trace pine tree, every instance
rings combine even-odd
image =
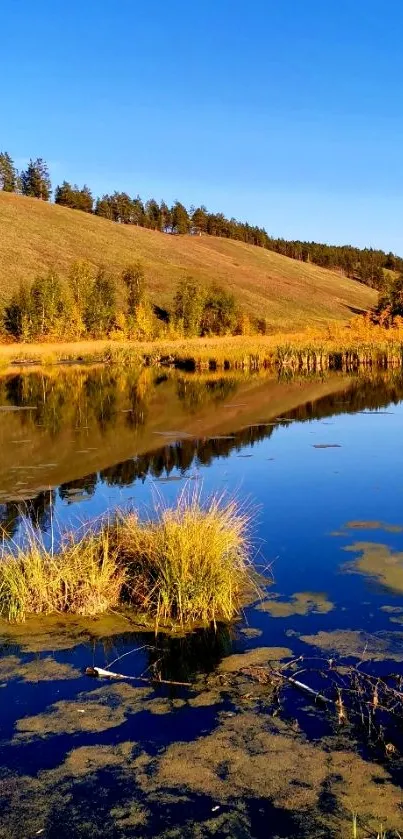
[[[194,210],[191,215],[191,222],[193,230],[195,233],[200,235],[207,232],[208,216],[207,209],[203,206]]]
[[[167,232],[172,229],[172,215],[171,211],[165,202],[161,200],[160,209],[161,229],[163,232]]]
[[[51,194],[51,182],[47,166],[43,159],[39,158],[34,161],[30,160],[27,169],[21,173],[22,191],[24,195],[37,198],[42,200],[49,201]]]
[[[155,230],[161,230],[161,212],[160,207],[154,199],[151,199],[146,202],[145,206],[146,222],[148,227]]]
[[[63,206],[72,207],[74,206],[74,194],[73,189],[70,183],[66,181],[63,181],[62,185],[58,185],[55,190],[55,203]]]
[[[96,200],[95,211],[95,215],[112,220],[114,220],[114,215],[113,206],[109,195],[106,194]]]
[[[84,212],[90,213],[94,212],[93,211],[94,200],[91,191],[87,185],[84,185],[79,192],[79,205],[77,208]]]
[[[63,181],[62,185],[56,187],[55,194],[55,203],[64,206],[86,212],[92,213],[93,209],[93,198],[90,190],[85,184],[81,190],[77,185],[72,186],[69,182]]]
[[[145,226],[145,211],[143,203],[139,195],[132,201],[132,223],[141,226]]]
[[[190,226],[190,221],[188,213],[186,209],[183,204],[178,201],[176,201],[172,208],[172,232],[179,234],[185,234],[189,232]]]
[[[17,187],[17,173],[10,155],[6,152],[0,152],[0,190],[7,192],[15,192]]]

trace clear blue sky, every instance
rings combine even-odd
[[[54,185],[64,179],[89,184],[95,194],[122,188],[132,194],[198,204],[266,227],[270,235],[377,246],[403,254],[403,0],[199,0],[152,0],[3,0],[0,58],[2,85],[0,147],[9,151],[20,166],[30,157],[42,156],[49,162]]]

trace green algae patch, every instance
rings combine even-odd
[[[89,618],[66,614],[44,616],[40,615],[29,616],[23,624],[12,624],[5,620],[0,619],[0,641],[4,644],[17,645],[23,653],[53,652],[72,649],[81,644],[91,644],[95,641],[130,632],[152,632],[154,627],[152,623],[146,624],[134,613],[129,610],[118,613],[109,613],[93,618]]]
[[[117,785],[124,779],[131,782],[132,790],[138,763],[142,764],[137,744],[128,740],[114,745],[81,746],[69,752],[63,762],[53,770],[41,770],[36,776],[3,774],[0,786],[0,805],[2,809],[2,819],[0,825],[0,839],[19,839],[26,836],[47,835],[49,829],[53,836],[61,833],[84,839],[112,839],[115,820],[102,805],[102,792],[98,784],[99,773],[107,771]],[[86,814],[82,807],[82,797],[74,798],[78,790],[97,801],[97,807],[93,808],[90,822],[86,822]]]
[[[260,637],[263,633],[264,632],[260,629],[252,627],[245,627],[240,630],[240,633],[246,637],[247,638],[255,638]]]
[[[283,647],[260,647],[243,653],[230,655],[221,662],[218,668],[218,673],[235,673],[239,671],[243,668],[258,665],[263,665],[269,662],[278,662],[284,659],[292,657],[292,652],[289,648]]]
[[[93,691],[80,693],[75,700],[62,700],[52,705],[41,714],[23,717],[17,721],[15,741],[39,739],[59,734],[75,734],[87,732],[102,732],[112,728],[116,728],[123,724],[129,716],[144,709],[144,702],[152,693],[152,688],[138,688],[123,682],[118,684],[107,685]]]
[[[380,607],[381,611],[382,611],[389,615],[389,619],[391,623],[402,625],[403,623],[403,607],[385,605]]]
[[[223,697],[219,689],[209,688],[211,689],[201,690],[194,696],[188,699],[188,705],[192,707],[209,707],[213,706],[218,705],[223,702]]]
[[[133,752],[136,746],[133,742],[127,741],[115,746],[106,746],[102,745],[92,746],[81,746],[69,752],[63,765],[59,770],[59,776],[65,775],[75,778],[84,777],[99,770],[109,767],[114,767],[118,768],[123,764],[128,763],[133,756]]]
[[[127,831],[132,831],[140,827],[144,827],[147,823],[148,819],[148,814],[147,809],[138,802],[134,801],[126,805],[117,806],[111,809],[110,815],[117,828],[124,833]]]
[[[81,677],[81,672],[69,664],[61,663],[50,657],[40,658],[27,662],[22,661],[18,656],[11,655],[0,658],[0,680],[20,679],[27,682],[36,683],[44,681],[52,681],[75,679]]]
[[[346,630],[336,630],[334,631],[321,631],[313,635],[301,635],[300,640],[307,644],[319,648],[329,654],[337,654],[342,657],[349,657],[377,661],[392,660],[398,662],[403,661],[403,633],[382,631],[372,634],[368,634],[362,631]]]
[[[375,835],[381,823],[385,831],[398,830],[402,822],[401,789],[394,785],[387,769],[364,759],[345,747],[342,736],[311,744],[293,727],[278,718],[257,712],[257,706],[233,713],[220,713],[214,729],[192,741],[175,743],[156,754],[150,754],[130,739],[113,745],[80,746],[70,751],[57,768],[41,771],[35,776],[3,775],[0,792],[2,810],[1,839],[21,839],[28,823],[30,836],[45,830],[56,836],[60,823],[75,837],[102,839],[147,835],[154,814],[166,807],[167,819],[157,835],[170,839],[182,837],[241,836],[250,839],[256,835],[253,826],[257,803],[263,800],[275,808],[277,819],[283,812],[290,836],[351,835],[351,812],[356,812],[364,835]],[[207,806],[194,818],[194,805],[207,800]],[[175,821],[175,807],[181,804],[179,821]],[[84,802],[97,800],[90,812]],[[114,791],[113,802],[107,792],[112,787]],[[106,787],[102,777],[107,772]],[[326,804],[330,795],[332,808]]]
[[[399,593],[403,593],[403,552],[395,552],[385,545],[371,542],[357,542],[344,548],[345,551],[360,554],[360,556],[352,562],[345,565],[343,570],[347,573],[358,573],[367,576],[377,582],[383,587]]]
[[[347,522],[344,526],[346,530],[382,530],[386,532],[396,533],[403,532],[403,526],[401,525],[391,524],[376,520],[354,520]]]
[[[326,614],[335,608],[334,604],[328,600],[326,595],[322,593],[302,592],[296,592],[289,601],[282,600],[276,595],[271,596],[256,607],[260,611],[268,612],[272,617],[279,618],[286,618],[295,615],[307,615],[311,613],[319,613]]]
[[[241,822],[242,804],[247,800],[266,799],[295,818],[295,835],[315,835],[304,831],[309,823],[316,828],[348,829],[351,824],[351,811],[357,811],[368,827],[379,827],[381,819],[385,828],[398,828],[402,818],[400,789],[392,784],[388,772],[383,768],[367,762],[354,753],[342,750],[331,751],[318,745],[309,743],[279,720],[247,711],[231,717],[222,715],[219,726],[210,734],[191,743],[180,743],[169,746],[156,765],[154,773],[144,780],[145,787],[156,791],[162,787],[176,788],[188,794],[208,796],[220,805],[229,806]],[[320,799],[325,788],[331,793],[334,803],[331,814],[327,813]],[[243,835],[247,837],[254,835],[247,818]]]
[[[102,732],[121,726],[130,716],[145,711],[157,715],[166,715],[179,710],[186,705],[186,700],[177,697],[169,698],[156,696],[152,687],[136,687],[127,682],[120,681],[106,684],[92,691],[79,693],[76,699],[59,701],[50,706],[42,713],[17,719],[14,742],[30,741],[60,734],[73,734]]]

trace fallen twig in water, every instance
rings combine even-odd
[[[187,687],[191,688],[192,684],[189,682],[176,681],[157,678],[147,678],[139,676],[133,676],[116,673],[115,672],[98,667],[87,667],[85,671],[85,675],[95,678],[121,679],[126,680],[143,682],[149,684],[162,684],[166,685]]]
[[[273,675],[279,678],[285,680],[289,684],[308,695],[316,702],[319,702],[326,705],[329,704],[335,705],[334,701],[326,697],[319,692],[310,687],[304,683],[292,677],[288,676],[283,672],[278,670],[274,670],[271,667]]]

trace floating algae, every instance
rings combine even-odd
[[[312,613],[319,613],[326,614],[335,608],[333,603],[328,600],[326,594],[307,592],[296,592],[289,601],[284,601],[279,599],[278,595],[273,595],[261,603],[257,607],[258,610],[267,612],[273,617],[285,618],[294,615],[306,615]]]

